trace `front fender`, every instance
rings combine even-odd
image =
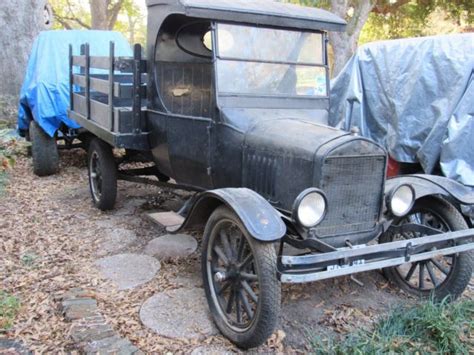
[[[197,195],[182,225],[171,232],[176,232],[204,225],[214,210],[221,205],[225,205],[235,212],[244,225],[251,236],[257,240],[269,242],[281,239],[286,233],[286,226],[282,220],[278,211],[274,208],[261,196],[252,190],[245,188],[224,188],[204,192]]]
[[[410,175],[395,177],[387,180],[385,187],[385,195],[401,184],[410,184],[415,190],[416,199],[430,195],[441,195],[453,199],[458,203],[464,205],[474,205],[474,189],[467,187],[448,178],[439,176],[420,174]]]

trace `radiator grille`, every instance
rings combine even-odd
[[[380,212],[385,170],[385,156],[352,156],[348,157],[338,156],[326,158],[322,167],[321,188],[326,194],[328,199],[328,211],[324,220],[316,229],[316,233],[321,237],[361,232],[373,230]]]

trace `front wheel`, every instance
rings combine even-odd
[[[280,310],[281,294],[280,286],[276,276],[276,255],[274,246],[270,243],[263,243],[251,237],[236,214],[226,207],[220,207],[213,212],[209,219],[205,229],[202,253],[202,270],[206,295],[212,316],[219,330],[231,341],[241,348],[246,349],[258,346],[264,343],[273,332],[276,326]]]
[[[471,252],[463,252],[457,254],[433,257],[434,258],[383,269],[384,274],[387,279],[405,291],[413,295],[424,298],[433,297],[435,301],[440,301],[447,297],[453,300],[459,297],[468,285],[471,277],[473,260]],[[468,227],[462,216],[456,208],[447,201],[432,197],[427,197],[418,200],[410,213],[406,216],[394,222],[395,225],[410,224],[417,224],[436,229],[441,233],[466,229]],[[406,232],[401,234],[391,233],[390,229],[379,238],[382,243],[425,236],[418,232]]]
[[[108,144],[98,138],[94,138],[90,143],[88,151],[88,168],[89,182],[91,194],[94,204],[99,209],[104,211],[113,209],[116,200],[117,190],[117,169],[112,149]]]

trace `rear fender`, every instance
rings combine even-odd
[[[280,240],[286,233],[286,227],[280,216],[279,212],[273,207],[261,196],[252,190],[245,188],[224,188],[204,192],[197,195],[192,204],[183,224],[171,232],[178,232],[187,229],[191,229],[205,225],[210,216],[215,209],[221,205],[225,205],[235,212],[244,225],[251,236],[259,241],[270,242]]]

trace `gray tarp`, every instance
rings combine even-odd
[[[375,42],[361,47],[338,76],[332,81],[330,125],[347,130],[355,126],[359,127],[362,135],[370,138],[384,145],[395,161],[411,163],[420,162],[426,173],[431,173],[439,160],[444,175],[466,185],[474,186],[474,34],[453,35]]]

